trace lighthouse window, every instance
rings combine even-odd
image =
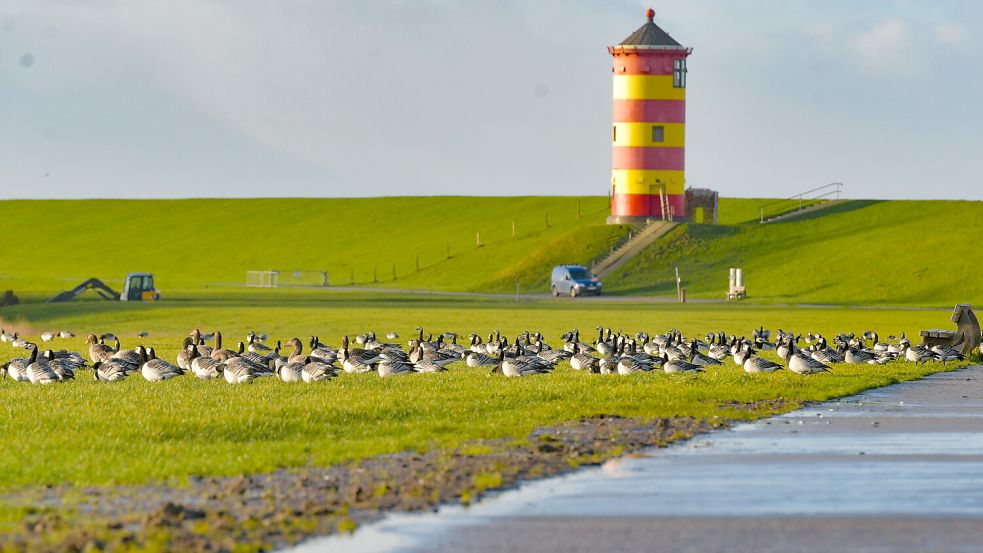
[[[676,88],[686,88],[686,75],[687,71],[685,59],[674,60],[673,75],[673,86]]]
[[[656,143],[660,143],[664,142],[665,129],[664,126],[652,126],[652,142]]]

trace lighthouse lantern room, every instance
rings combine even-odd
[[[654,22],[655,12],[650,8],[646,13],[647,22],[622,42],[608,49],[613,59],[613,102],[611,212],[608,222],[613,224],[634,223],[650,219],[678,220],[686,217],[684,165],[685,161],[685,103],[687,59],[693,50],[681,45]]]

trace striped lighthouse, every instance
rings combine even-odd
[[[622,42],[608,49],[613,59],[613,103],[611,216],[607,221],[612,224],[629,223],[651,218],[666,219],[680,219],[686,216],[684,164],[686,61],[692,50],[681,45],[654,22],[655,12],[651,9],[646,11],[647,22]]]

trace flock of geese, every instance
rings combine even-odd
[[[133,349],[122,349],[118,338],[110,334],[87,336],[88,359],[78,352],[51,348],[42,349],[16,333],[9,335],[0,328],[0,341],[29,351],[28,356],[15,358],[0,366],[4,377],[20,382],[44,384],[74,380],[78,371],[91,370],[96,381],[117,382],[135,373],[154,383],[189,374],[204,380],[224,378],[229,384],[239,384],[270,376],[285,382],[321,382],[345,373],[376,373],[381,377],[445,371],[451,363],[465,363],[469,368],[492,367],[491,372],[510,377],[525,377],[548,373],[565,360],[575,370],[606,375],[629,375],[642,372],[699,373],[709,367],[722,365],[729,359],[749,374],[768,373],[786,369],[801,376],[829,372],[837,364],[882,364],[897,360],[918,363],[964,360],[962,353],[945,346],[912,345],[904,334],[885,344],[875,332],[838,334],[829,341],[823,335],[798,335],[779,329],[771,341],[771,331],[760,328],[753,331],[750,339],[720,332],[707,334],[703,339],[685,337],[677,330],[651,336],[643,331],[632,335],[597,327],[597,338],[590,343],[581,342],[579,329],[562,334],[563,343],[555,347],[544,343],[542,333],[525,331],[511,341],[496,331],[486,338],[472,332],[468,346],[460,344],[456,333],[425,334],[422,327],[407,345],[379,341],[374,331],[355,336],[353,347],[348,336],[342,336],[337,347],[327,346],[316,336],[308,337],[307,346],[297,337],[271,347],[266,344],[267,336],[251,332],[232,350],[223,348],[222,333],[204,334],[196,328],[185,339],[174,363],[158,358],[154,348],[140,345]],[[43,332],[41,342],[75,336],[69,332]],[[774,351],[781,363],[759,356],[760,351]],[[387,340],[398,340],[397,333],[388,333]]]

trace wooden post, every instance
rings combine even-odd
[[[516,235],[516,226],[514,218],[511,223],[512,237],[514,238]]]
[[[480,234],[480,232],[476,232],[476,247],[481,247]]]
[[[545,228],[547,228],[547,230],[550,226],[549,221],[549,214],[548,207],[545,211]]]
[[[377,283],[378,281],[378,267],[376,266],[374,267],[373,278],[373,282]]]
[[[450,251],[450,243],[448,242],[446,246],[446,259],[450,259],[451,256]]]

